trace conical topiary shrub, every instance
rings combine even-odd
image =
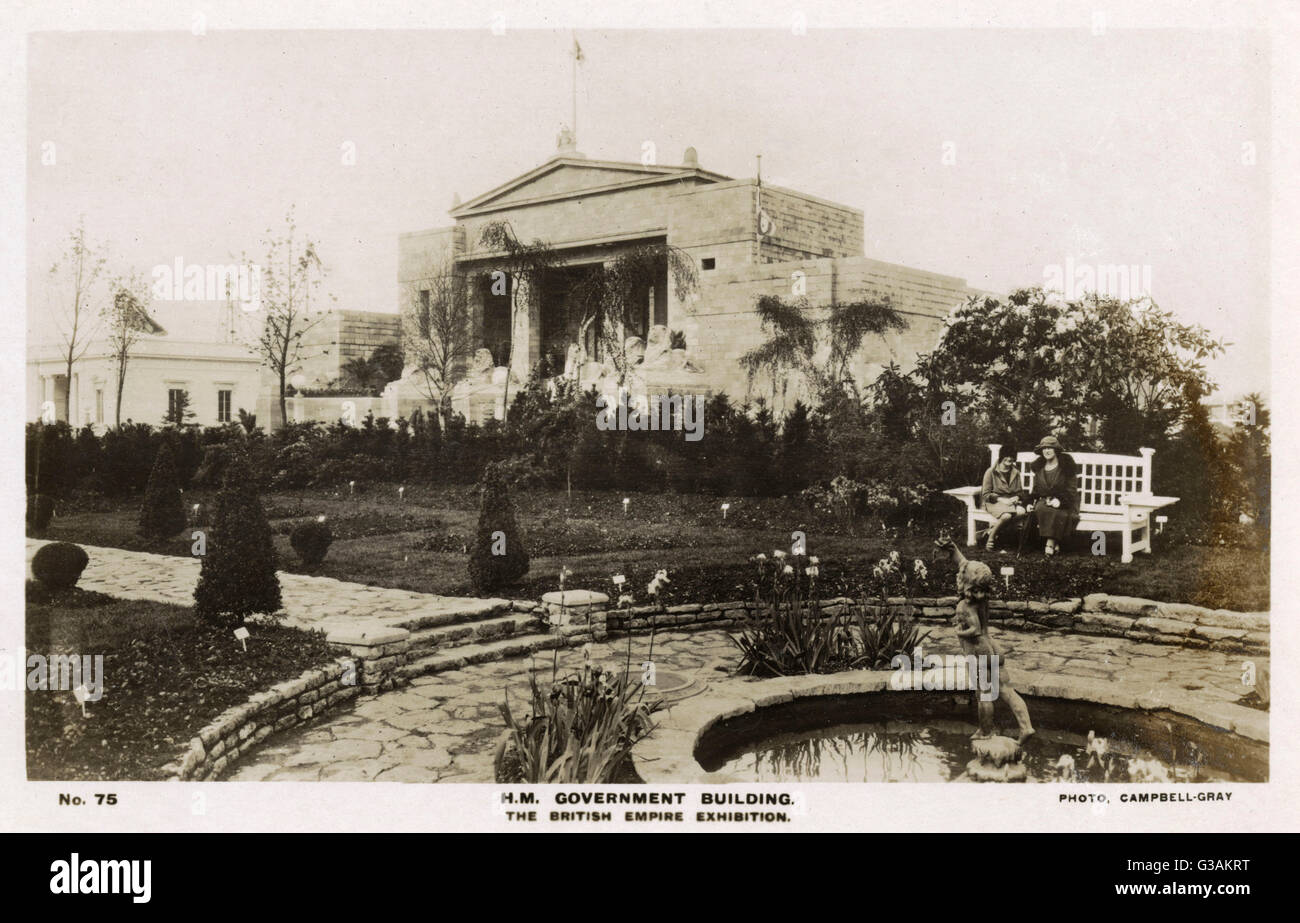
[[[529,558],[521,537],[507,486],[499,466],[493,462],[485,468],[480,487],[481,495],[480,515],[474,540],[469,550],[469,575],[476,592],[487,593],[518,582],[529,570]]]
[[[186,517],[172,453],[168,443],[163,441],[156,455],[143,500],[138,526],[139,533],[146,537],[159,539],[171,537],[180,532],[186,526]]]
[[[236,453],[227,466],[223,487],[218,494],[212,527],[206,537],[199,581],[195,591],[195,611],[201,617],[212,622],[238,624],[246,616],[256,613],[273,613],[281,608],[281,592],[276,570],[276,557],[269,525],[253,484],[246,460]]]

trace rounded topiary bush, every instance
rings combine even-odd
[[[186,517],[172,452],[167,442],[163,441],[157,453],[147,485],[141,509],[138,527],[139,533],[146,537],[160,539],[178,534],[186,526]]]
[[[249,614],[278,612],[282,604],[271,531],[245,458],[235,454],[228,463],[223,486],[217,497],[212,527],[206,538],[199,579],[195,592],[195,612],[210,622],[238,624]]]
[[[41,584],[50,589],[66,589],[75,586],[89,561],[87,553],[80,547],[74,544],[65,542],[56,542],[41,547],[34,556],[31,565],[33,575]]]
[[[480,487],[481,495],[480,515],[474,539],[469,550],[469,576],[476,591],[482,593],[490,592],[517,583],[529,570],[529,558],[516,521],[515,513],[503,473],[499,465],[492,463],[485,468]]]
[[[297,525],[290,534],[290,543],[303,565],[309,567],[315,567],[323,561],[333,538],[331,529],[324,521],[313,521]]]
[[[47,495],[37,493],[29,496],[27,501],[26,518],[27,525],[35,532],[39,533],[47,529],[53,516],[54,508],[53,498]]]

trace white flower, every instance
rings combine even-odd
[[[814,577],[818,576],[819,572],[819,568],[814,565],[807,567],[806,572],[809,577]]]
[[[323,515],[319,515],[317,518],[317,522],[321,523],[325,523],[326,517]]]
[[[816,556],[809,556],[808,562],[810,565],[815,566],[819,564],[819,558]]]
[[[756,560],[760,562],[764,562],[768,559],[765,553],[760,553],[756,556]]]
[[[790,565],[786,565],[783,570],[783,574],[788,575],[794,575],[794,568]]]
[[[889,557],[889,561],[893,564],[897,564],[901,560],[901,556],[897,550],[895,550],[890,552]]]
[[[634,597],[630,594],[623,594],[619,596],[617,605],[621,607],[625,605],[629,606],[634,603]]]
[[[773,551],[774,558],[779,559],[783,559],[787,556],[785,552],[779,549]]]
[[[884,573],[882,569],[878,566],[873,568],[873,576],[878,580],[883,579]]]

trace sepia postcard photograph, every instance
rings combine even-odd
[[[349,14],[292,6],[262,20],[238,3],[143,14],[103,6],[94,21],[14,10],[14,171],[7,378],[25,438],[6,452],[12,512],[22,491],[26,529],[5,566],[10,607],[0,661],[15,808],[5,826],[200,831],[217,802],[224,830],[313,826],[313,806],[346,791],[364,829],[729,830],[873,829],[911,805],[936,829],[1256,830],[1294,822],[1294,776],[1277,762],[1289,725],[1272,720],[1274,631],[1272,433],[1290,368],[1275,366],[1276,265],[1295,251],[1274,236],[1280,166],[1278,57],[1295,52],[1267,3],[1163,17],[1138,5],[1020,12],[1003,21],[769,4],[746,19],[492,8]]]

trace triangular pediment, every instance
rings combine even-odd
[[[451,215],[459,217],[479,211],[552,200],[593,191],[604,191],[625,185],[660,182],[685,177],[695,177],[704,182],[716,182],[727,178],[691,167],[645,166],[633,163],[594,161],[576,158],[557,158],[542,166],[452,209]]]

